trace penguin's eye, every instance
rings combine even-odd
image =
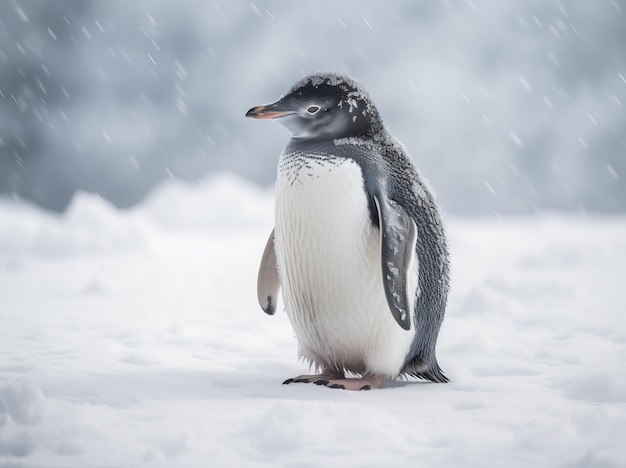
[[[317,113],[320,109],[320,107],[315,105],[310,105],[306,110],[309,114],[313,114]]]

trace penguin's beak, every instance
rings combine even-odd
[[[296,112],[291,110],[287,110],[281,107],[281,100],[271,104],[258,106],[252,108],[246,113],[246,117],[249,117],[259,119],[272,119],[282,117],[290,114],[294,114]]]

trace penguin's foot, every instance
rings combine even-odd
[[[315,383],[319,385],[326,385],[332,380],[344,379],[345,377],[344,373],[340,371],[335,370],[326,368],[321,374],[309,375],[303,375],[285,380],[283,383],[285,385],[292,383]]]
[[[360,378],[345,378],[345,375],[341,372],[328,369],[325,369],[323,373],[315,375],[304,375],[291,379],[287,379],[283,384],[298,383],[314,383],[318,385],[323,385],[331,388],[360,391],[359,390],[381,389],[387,377],[380,375],[367,374]]]
[[[367,374],[360,378],[346,378],[329,380],[325,385],[330,388],[334,388],[357,391],[362,390],[381,389],[387,377],[380,375]]]

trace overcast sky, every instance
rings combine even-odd
[[[76,189],[97,192],[121,208],[134,205],[162,180],[174,177],[197,183],[216,171],[230,170],[261,184],[273,184],[277,158],[289,135],[279,124],[244,119],[247,108],[275,100],[302,76],[322,69],[348,73],[368,89],[391,133],[404,144],[419,168],[431,182],[445,211],[454,214],[487,214],[561,209],[579,211],[626,211],[626,51],[626,5],[624,0],[572,1],[539,0],[339,2],[329,1],[179,1],[7,1],[0,3],[0,194],[27,198],[54,210],[64,210]]]

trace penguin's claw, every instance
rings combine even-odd
[[[377,389],[381,388],[385,380],[385,376],[367,374],[360,378],[346,378],[343,374],[336,371],[326,370],[322,374],[316,375],[304,375],[288,379],[283,382],[285,385],[293,383],[313,383],[317,385],[335,389],[341,389],[357,391],[366,390]]]
[[[330,369],[325,369],[321,374],[313,375],[301,375],[293,378],[289,378],[282,383],[286,385],[293,383],[314,383],[318,385],[327,385],[329,381],[334,380],[341,379],[345,379],[343,372],[337,371]]]
[[[327,388],[342,389],[356,391],[365,391],[373,389],[380,389],[385,381],[385,377],[373,376],[365,376],[361,378],[342,379],[331,381],[327,384]]]

